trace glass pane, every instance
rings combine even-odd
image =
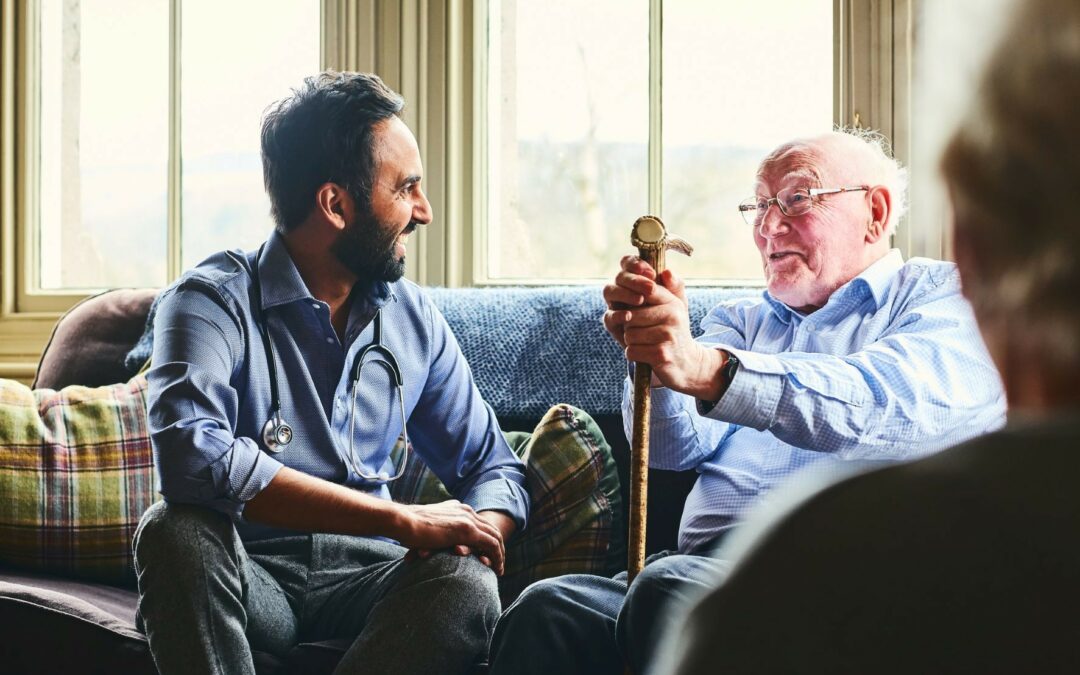
[[[184,0],[182,24],[182,110],[183,202],[182,259],[185,270],[214,252],[231,248],[254,249],[273,229],[269,203],[263,187],[260,154],[260,123],[263,110],[320,69],[320,2],[316,0]]]
[[[168,0],[43,0],[40,4],[40,164],[39,285],[45,289],[123,286],[160,286],[166,282],[168,115]]]
[[[717,2],[713,0],[667,0],[663,6],[663,187],[662,215],[667,226],[696,246],[692,259],[671,261],[685,277],[760,280],[763,272],[751,232],[737,211],[738,204],[752,193],[757,164],[772,148],[792,138],[828,132],[833,124],[833,0],[759,0],[753,3]]]
[[[647,210],[648,74],[648,0],[514,0],[489,4],[488,159],[488,274],[495,279],[534,278],[567,279],[610,276],[620,256],[627,252],[630,224]]]

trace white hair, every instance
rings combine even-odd
[[[908,210],[908,171],[893,155],[891,146],[886,136],[877,130],[853,127],[837,127],[834,131],[853,137],[864,144],[880,171],[879,183],[888,187],[892,201],[885,231],[886,235],[894,235],[897,224]]]

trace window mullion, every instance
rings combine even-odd
[[[662,214],[662,167],[663,151],[662,140],[663,122],[662,118],[663,104],[662,78],[663,66],[663,32],[662,28],[663,0],[649,0],[649,128],[648,151],[648,211],[653,214]]]
[[[182,271],[182,171],[181,140],[181,27],[182,9],[181,0],[170,0],[169,39],[169,142],[167,182],[167,280],[170,282],[178,277]]]

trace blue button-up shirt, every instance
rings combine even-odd
[[[164,293],[155,318],[153,366],[148,375],[150,428],[160,491],[167,500],[209,506],[232,516],[243,539],[272,537],[283,532],[242,520],[243,506],[269,483],[282,465],[389,500],[387,485],[365,481],[350,467],[350,414],[356,414],[353,446],[359,468],[366,474],[396,473],[390,455],[401,434],[401,412],[397,389],[387,368],[366,364],[357,385],[351,379],[357,354],[373,341],[375,310],[382,310],[382,343],[396,356],[404,383],[404,403],[411,445],[455,497],[479,510],[501,510],[524,528],[530,502],[524,486],[524,467],[504,440],[492,409],[481,399],[468,366],[446,322],[419,287],[406,280],[354,288],[344,340],[339,339],[331,324],[329,305],[312,297],[277,232],[269,238],[256,268],[262,288],[262,309],[275,348],[282,418],[293,427],[294,440],[278,455],[263,449],[261,431],[271,412],[270,373],[258,324],[251,273],[257,253],[230,252],[214,255],[186,274]]]
[[[687,499],[680,526],[679,549],[685,552],[699,550],[733,525],[759,497],[789,475],[808,467],[830,473],[844,460],[891,461],[913,459],[1002,426],[1006,415],[1002,383],[985,347],[968,303],[961,296],[959,275],[954,264],[924,259],[903,260],[895,249],[835,292],[823,308],[805,316],[765,293],[762,301],[745,301],[717,307],[704,317],[701,343],[733,353],[741,361],[735,377],[718,403],[702,415],[694,399],[665,388],[653,389],[649,464],[658,469],[681,470],[696,468],[700,475]],[[631,382],[624,384],[624,422],[628,437],[632,421]]]

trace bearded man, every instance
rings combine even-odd
[[[502,573],[506,538],[525,525],[529,507],[522,464],[507,445],[491,409],[482,401],[460,350],[443,318],[418,286],[402,279],[408,235],[433,219],[422,185],[423,168],[415,139],[399,116],[405,102],[373,75],[329,72],[313,78],[268,111],[262,125],[262,165],[276,229],[258,251],[221,253],[202,262],[166,291],[157,311],[152,368],[148,374],[150,426],[162,501],[144,513],[135,540],[140,615],[157,668],[163,673],[255,673],[252,650],[283,656],[300,641],[354,639],[335,672],[405,673],[462,672],[482,655],[501,606],[495,576]],[[407,418],[405,438],[457,499],[429,506],[395,504],[387,487],[405,465],[392,457]]]

